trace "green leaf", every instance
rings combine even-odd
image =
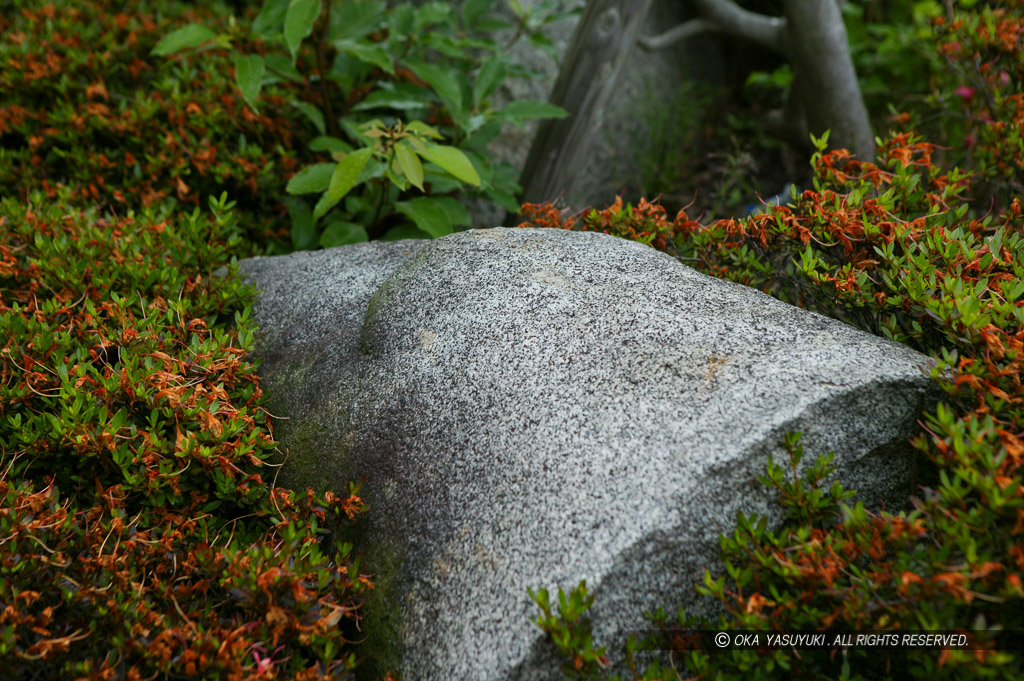
[[[308,102],[300,100],[292,100],[292,105],[306,116],[313,124],[320,135],[326,135],[326,130],[325,119],[320,109]]]
[[[321,198],[314,210],[314,221],[325,214],[358,183],[360,174],[373,153],[373,147],[367,147],[352,152],[339,161],[331,177],[327,191]]]
[[[462,182],[475,186],[479,186],[481,181],[478,173],[464,153],[458,149],[450,146],[438,145],[428,145],[425,150],[419,152],[420,156],[432,162]]]
[[[279,32],[279,28],[285,17],[289,4],[289,0],[267,0],[259,13],[253,21],[251,28],[252,32],[265,38],[272,37],[273,34]]]
[[[473,105],[477,106],[500,86],[505,78],[506,72],[503,60],[499,57],[495,56],[485,63],[477,76],[473,91]]]
[[[304,168],[291,178],[286,188],[287,193],[295,195],[321,192],[327,189],[337,164],[331,163],[320,163]]]
[[[261,90],[265,66],[263,58],[258,55],[236,55],[234,61],[236,83],[244,99],[253,110],[257,110],[256,101]]]
[[[294,62],[299,47],[302,41],[311,34],[314,25],[321,12],[321,0],[291,0],[284,22],[284,35],[286,44]]]
[[[438,202],[445,211],[453,227],[467,226],[471,225],[472,221],[468,211],[458,200],[452,197],[434,197],[434,200]]]
[[[396,162],[403,175],[407,178],[412,185],[423,191],[423,170],[422,165],[418,157],[414,151],[404,144],[399,143],[394,146]]]
[[[462,92],[456,75],[453,71],[434,64],[430,64],[422,63],[410,63],[409,66],[416,76],[430,85],[448,107],[451,114],[456,118],[463,118],[463,111]]]
[[[295,250],[308,250],[314,248],[317,242],[316,235],[316,230],[308,203],[304,200],[297,197],[286,197],[284,201],[287,207],[291,221],[291,240]]]
[[[365,242],[369,240],[365,227],[359,224],[340,220],[331,222],[324,230],[320,237],[319,242],[323,248],[330,248],[343,245]]]
[[[433,237],[438,238],[452,233],[453,227],[443,204],[436,199],[427,197],[420,197],[409,201],[397,202],[394,208],[411,219],[417,227]]]
[[[561,119],[569,115],[566,110],[550,103],[532,100],[521,100],[512,102],[496,113],[504,118],[515,122],[534,119]]]
[[[426,108],[429,103],[428,89],[420,87],[402,88],[396,88],[392,90],[376,90],[351,109],[355,111],[369,110],[379,108],[384,108],[401,111],[417,110]]]
[[[217,38],[217,34],[205,25],[196,23],[192,23],[175,30],[163,37],[151,51],[150,55],[159,56],[168,56],[184,50],[193,48]]]
[[[462,6],[461,11],[461,17],[464,28],[472,28],[484,14],[490,10],[494,3],[494,0],[466,0]]]
[[[352,146],[342,140],[333,137],[325,136],[321,136],[313,139],[309,144],[309,149],[313,151],[326,151],[332,153],[340,152],[346,154],[352,151]]]
[[[341,51],[349,54],[359,60],[378,67],[390,74],[395,73],[390,54],[382,46],[366,41],[355,41],[347,39],[334,41],[334,46]]]
[[[431,239],[431,235],[418,228],[414,225],[410,223],[403,223],[388,230],[379,240],[382,241],[390,241],[408,239]]]
[[[413,25],[414,9],[411,4],[402,4],[391,10],[388,22],[389,37],[393,39],[403,39],[411,33]]]
[[[346,0],[345,2],[335,3],[332,7],[330,32],[329,37],[330,41],[348,38],[353,39],[361,38],[381,28],[385,19],[386,3],[373,0]],[[395,8],[392,12],[397,12],[401,6]]]
[[[288,58],[280,54],[269,54],[264,57],[268,75],[278,76],[293,82],[300,83],[305,83],[305,79]]]
[[[436,139],[443,139],[443,136],[434,128],[426,124],[419,120],[412,120],[407,124],[406,129],[417,133],[422,136],[430,137]]]

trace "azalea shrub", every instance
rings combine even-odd
[[[237,278],[232,262],[243,242],[227,197],[210,203],[207,214],[142,212],[120,215],[67,207],[74,202],[65,187],[52,201],[43,191],[0,203],[0,644],[5,678],[90,679],[197,678],[210,679],[347,679],[356,662],[352,647],[362,594],[372,586],[351,546],[337,541],[337,533],[365,511],[356,484],[338,496],[275,487],[275,445],[255,366],[247,357],[256,331],[248,304],[254,292]],[[212,274],[221,265],[230,265],[225,277]]]
[[[242,220],[247,238],[259,246],[287,234],[287,215],[281,199],[289,177],[315,156],[296,141],[313,135],[312,125],[284,97],[286,83],[268,88],[259,112],[253,111],[236,91],[231,62],[223,45],[171,59],[151,57],[151,51],[173,27],[193,20],[227,25],[223,12],[209,2],[186,6],[173,3],[137,2],[127,11],[122,3],[100,0],[41,2],[14,0],[0,14],[0,116],[0,195],[25,200],[37,189],[54,201],[61,186],[69,188],[63,199],[80,206],[99,205],[122,214],[170,201],[205,209],[208,199],[227,192]]]

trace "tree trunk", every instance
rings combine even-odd
[[[789,60],[794,72],[794,86],[804,110],[809,130],[817,136],[831,128],[829,146],[833,148],[848,148],[858,159],[870,161],[874,159],[875,146],[870,123],[850,54],[845,27],[839,6],[835,0],[784,0]]]
[[[643,27],[645,18],[653,0],[591,0],[580,19],[551,96],[550,101],[568,110],[570,115],[565,119],[543,122],[533,143],[522,174],[524,186],[524,201],[536,203],[555,200],[560,190],[572,194],[573,182],[585,162],[600,123],[601,115],[622,68],[633,53]]]

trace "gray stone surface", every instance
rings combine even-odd
[[[372,509],[356,537],[379,584],[363,621],[370,651],[383,666],[401,670],[410,681],[558,679],[550,648],[529,618],[537,614],[526,587],[570,588],[584,578],[596,596],[596,637],[617,657],[627,632],[645,628],[644,609],[707,611],[694,589],[705,567],[716,568],[719,532],[731,532],[738,509],[782,518],[773,496],[757,482],[769,456],[784,457],[779,443],[786,431],[802,430],[810,461],[818,451],[835,450],[844,486],[858,488],[868,504],[905,502],[912,454],[905,442],[933,394],[925,356],[835,321],[783,304],[757,291],[705,276],[648,247],[599,233],[497,228],[464,232],[433,242],[372,243],[242,262],[242,272],[263,290],[255,310],[261,329],[257,352],[272,413],[280,417],[274,433],[290,453],[278,484],[344,491],[345,480],[367,477],[363,495]]]

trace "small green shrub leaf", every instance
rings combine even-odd
[[[468,184],[479,186],[481,181],[478,173],[464,153],[458,149],[450,146],[438,145],[428,145],[424,150],[419,152],[421,156],[437,165],[457,179]]]
[[[324,230],[320,237],[319,242],[323,248],[330,248],[342,245],[365,242],[369,240],[369,238],[365,228],[359,224],[340,220],[331,222]]]
[[[261,90],[265,66],[263,58],[258,55],[236,55],[234,62],[236,83],[243,97],[252,109],[257,110],[256,101]]]
[[[499,57],[495,56],[483,65],[477,77],[473,90],[473,105],[477,106],[500,86],[505,79],[506,73],[504,63]]]
[[[472,223],[468,210],[456,199],[452,197],[436,197],[434,200],[438,202],[445,211],[453,227],[468,226]]]
[[[406,145],[400,143],[394,146],[396,162],[403,175],[407,178],[412,185],[423,191],[423,167],[416,153]]]
[[[358,182],[360,174],[373,152],[373,148],[367,147],[352,152],[339,161],[331,177],[327,191],[321,198],[314,210],[314,220],[318,219],[324,215],[354,187]]]
[[[296,83],[304,83],[305,79],[286,56],[279,54],[267,54],[264,58],[267,71],[272,75]]]
[[[312,213],[306,200],[296,197],[286,197],[284,201],[291,219],[291,228],[290,233],[293,246],[296,250],[308,250],[314,248],[317,242],[316,229],[312,217]]]
[[[455,118],[461,118],[463,114],[463,106],[462,93],[458,79],[455,73],[438,65],[419,62],[409,64],[411,70],[421,79],[429,84],[447,106]]]
[[[292,102],[293,106],[305,115],[308,120],[313,124],[321,136],[326,135],[326,122],[323,113],[315,106],[307,101],[297,100]]]
[[[569,116],[568,112],[564,109],[555,105],[545,102],[530,100],[521,100],[510,103],[498,112],[505,119],[517,123],[524,120],[543,119],[560,119]]]
[[[482,16],[490,10],[494,3],[494,0],[466,0],[461,9],[461,17],[463,26],[467,28],[471,28],[479,21]]]
[[[289,0],[266,0],[261,10],[252,23],[251,29],[254,34],[261,36],[265,38],[272,37],[274,33],[280,31],[280,26],[284,20],[289,6]]]
[[[443,204],[436,199],[427,197],[420,197],[409,201],[398,202],[394,205],[398,211],[412,220],[416,226],[434,238],[438,238],[452,233],[453,227]]]
[[[156,56],[168,56],[189,49],[193,48],[217,38],[217,34],[205,25],[192,23],[175,30],[163,37],[152,50],[150,54]]]
[[[321,11],[321,0],[291,0],[284,20],[284,34],[286,43],[294,62],[299,47],[302,41],[311,34],[314,25]]]
[[[331,178],[337,164],[331,163],[320,163],[304,168],[291,178],[286,188],[289,193],[295,195],[314,193],[326,190],[330,184]]]
[[[378,67],[391,74],[395,73],[393,64],[389,53],[381,46],[365,41],[357,41],[344,39],[333,42],[336,48],[362,61]]]
[[[430,239],[432,236],[410,223],[403,223],[389,229],[379,240],[384,241],[391,241],[407,239]]]

